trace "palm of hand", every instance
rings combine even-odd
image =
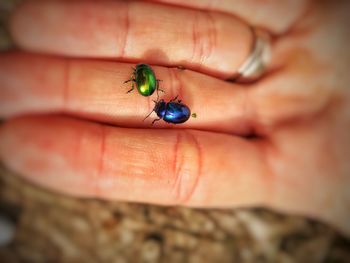
[[[350,96],[347,86],[350,80],[345,71],[350,67],[346,49],[343,44],[350,40],[345,28],[347,23],[341,9],[332,9],[328,14],[324,12],[314,13],[309,20],[297,26],[296,33],[282,43],[288,47],[285,56],[290,65],[281,74],[271,81],[270,87],[275,87],[279,95],[272,97],[270,102],[264,96],[260,99],[261,103],[267,103],[266,119],[273,118],[276,122],[267,121],[267,161],[270,165],[273,183],[279,182],[280,184],[271,186],[271,194],[276,206],[283,207],[287,202],[292,210],[323,218],[349,229],[348,216],[350,197],[349,193],[346,189],[350,182],[349,174],[350,170],[348,159],[350,155],[350,137],[347,131],[349,126]],[[274,111],[274,106],[282,111]],[[333,32],[336,27],[339,31]]]

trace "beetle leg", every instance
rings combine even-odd
[[[159,119],[155,119],[152,121],[152,125],[154,125],[155,122],[161,120],[161,118],[157,118]]]
[[[178,97],[178,94],[176,97],[169,101],[170,102],[176,101]]]
[[[136,81],[133,75],[130,77],[131,78],[125,81],[124,80],[124,84],[130,82],[131,81],[136,82]]]
[[[164,80],[157,79],[156,82],[157,80],[157,89],[162,92],[166,92],[164,90],[160,89],[160,87],[159,82]]]
[[[132,85],[131,89],[126,92],[129,93],[133,90],[134,90],[134,83],[132,83]]]
[[[156,80],[157,82],[157,91],[160,91],[164,93],[165,91],[161,89],[160,88],[159,82],[163,80],[156,79],[158,80]]]
[[[155,110],[156,105],[155,105],[151,112],[142,120],[145,121]],[[157,101],[153,100],[154,103],[157,104]],[[153,121],[152,124],[153,126]]]
[[[133,76],[131,76],[128,80],[124,81],[124,84],[129,82],[132,81],[133,81]]]
[[[153,110],[142,120],[144,121],[152,114],[154,110]],[[153,123],[152,122],[152,124],[153,124]]]
[[[134,87],[131,88],[131,89],[126,92],[127,93],[129,93],[134,90]]]

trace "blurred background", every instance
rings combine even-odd
[[[208,262],[350,262],[350,241],[330,227],[306,218],[282,215],[261,208],[226,210],[206,210],[165,207],[94,200],[81,200],[52,193],[27,183],[5,167],[0,161],[0,262]],[[6,29],[6,21],[11,11],[21,0],[0,0],[0,53],[14,48]]]

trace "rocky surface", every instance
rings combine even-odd
[[[93,200],[84,200],[58,195],[31,185],[1,166],[0,173],[0,230],[5,221],[13,236],[5,242],[0,242],[0,254],[1,262],[171,262],[342,262],[350,262],[350,242],[325,225],[299,217],[284,216],[261,209],[209,210],[164,207]]]
[[[31,185],[0,164],[0,262],[151,262],[309,262],[350,262],[350,241],[328,226],[300,217],[286,216],[262,209],[208,210],[177,208],[92,200],[83,200],[59,195]],[[11,9],[17,1],[0,1],[0,50],[5,50],[11,47],[11,42],[6,31],[6,20]]]

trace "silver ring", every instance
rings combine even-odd
[[[269,63],[271,59],[271,42],[270,35],[265,31],[255,28],[251,28],[252,30],[253,38],[251,51],[248,57],[243,64],[242,64],[234,75],[227,80],[237,82],[243,83],[248,82],[252,82],[256,80],[264,74]]]

